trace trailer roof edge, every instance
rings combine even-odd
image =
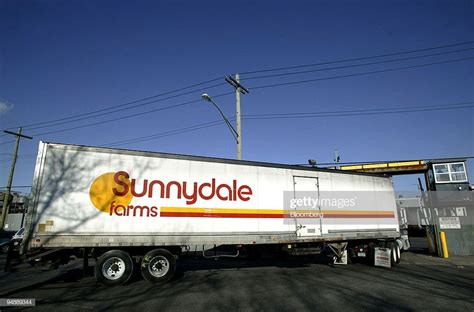
[[[55,145],[56,148],[63,146],[76,149],[77,150],[90,151],[103,153],[112,152],[118,154],[123,154],[150,157],[158,156],[163,158],[174,159],[191,160],[208,162],[223,163],[241,165],[267,167],[287,169],[300,170],[323,172],[328,172],[354,175],[371,176],[386,178],[390,178],[390,176],[385,174],[362,172],[314,167],[310,167],[298,165],[275,163],[258,161],[242,160],[215,157],[201,156],[181,154],[150,151],[145,151],[129,149],[115,148],[83,145],[41,141],[40,143],[51,145]]]

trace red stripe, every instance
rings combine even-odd
[[[161,212],[160,217],[200,217],[223,218],[285,218],[283,217],[290,218],[290,214],[266,214],[260,213],[256,214],[234,213],[204,213],[182,212]],[[323,218],[393,218],[395,214],[387,215],[370,214],[365,215],[345,214],[323,214]]]
[[[368,215],[364,215],[344,214],[323,214],[323,218],[394,218],[394,214],[388,215],[380,215],[376,214]]]
[[[160,216],[163,217],[202,217],[225,218],[283,218],[283,214],[254,214],[232,213],[202,213],[182,212],[161,212]]]

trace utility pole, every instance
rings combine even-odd
[[[4,132],[8,134],[16,136],[16,140],[13,153],[12,159],[9,176],[3,201],[3,207],[0,222],[0,229],[4,229],[6,218],[10,205],[10,195],[11,191],[14,172],[20,140],[22,138],[33,139],[32,137],[21,134],[22,128],[20,127],[17,133],[5,130]]]
[[[237,159],[240,160],[242,159],[242,143],[241,124],[241,120],[240,99],[240,87],[236,87],[236,125],[238,137],[237,146]],[[238,72],[235,76],[235,80],[236,80],[239,85],[240,83],[240,78]]]
[[[236,111],[237,145],[237,159],[240,160],[242,159],[242,151],[241,116],[240,94],[248,94],[249,90],[240,84],[240,77],[237,72],[234,79],[231,75],[225,77],[226,82],[227,82],[235,88],[236,94]]]

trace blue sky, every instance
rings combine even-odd
[[[240,1],[12,1],[0,0],[0,102],[0,127],[6,128],[52,120],[121,104],[230,74],[264,69],[361,57],[426,48],[474,40],[474,3],[470,1],[290,1]],[[304,163],[311,157],[321,163],[332,161],[334,148],[339,150],[342,162],[428,158],[474,155],[473,108],[398,114],[317,118],[243,121],[243,159],[287,163]],[[250,94],[242,96],[242,114],[251,114],[350,110],[449,104],[474,100],[474,60],[470,60],[391,72],[264,89],[251,89],[256,86],[299,80],[322,78],[474,56],[474,50],[407,61],[311,73],[303,75],[253,80],[245,80],[253,75],[242,75],[243,84],[250,89]],[[202,90],[191,94],[125,111],[55,127],[25,131],[36,138],[32,141],[23,140],[13,185],[30,185],[38,140],[100,146],[115,142],[183,128],[220,119],[217,111],[207,103],[199,102],[109,123],[100,123],[105,120],[198,99]],[[224,124],[212,127],[122,146],[126,148],[231,158],[235,157],[235,144]],[[2,144],[0,148],[0,186],[5,186],[13,144]],[[235,113],[235,98],[231,95],[215,98],[230,119]],[[415,189],[416,176],[396,178],[397,189]],[[35,135],[94,122],[99,125],[47,135]],[[206,90],[211,96],[232,91],[228,84]],[[474,47],[470,45],[425,52],[433,53]],[[474,176],[474,163],[469,162],[469,176]],[[10,139],[2,136],[0,143]]]

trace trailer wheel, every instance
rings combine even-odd
[[[401,249],[399,244],[397,243],[399,242],[395,242],[395,246],[396,256],[396,264],[399,264],[401,260]]]
[[[176,269],[176,260],[173,254],[167,250],[163,249],[156,249],[147,253],[143,258],[140,266],[142,275],[144,279],[150,282],[155,283],[163,283],[167,282],[172,279],[175,273]]]
[[[368,251],[366,257],[366,261],[369,266],[375,266],[375,243],[371,242],[368,245]]]
[[[397,243],[396,242],[392,242],[388,245],[391,251],[390,253],[391,257],[391,262],[390,262],[392,267],[398,264],[400,261],[398,256],[399,252],[399,247]],[[397,254],[397,250],[398,248],[398,252]]]
[[[133,273],[133,263],[132,259],[129,254],[123,251],[119,250],[110,250],[99,257],[96,263],[94,271],[97,281],[105,285],[113,286],[116,285],[121,285],[125,283],[129,280]]]

